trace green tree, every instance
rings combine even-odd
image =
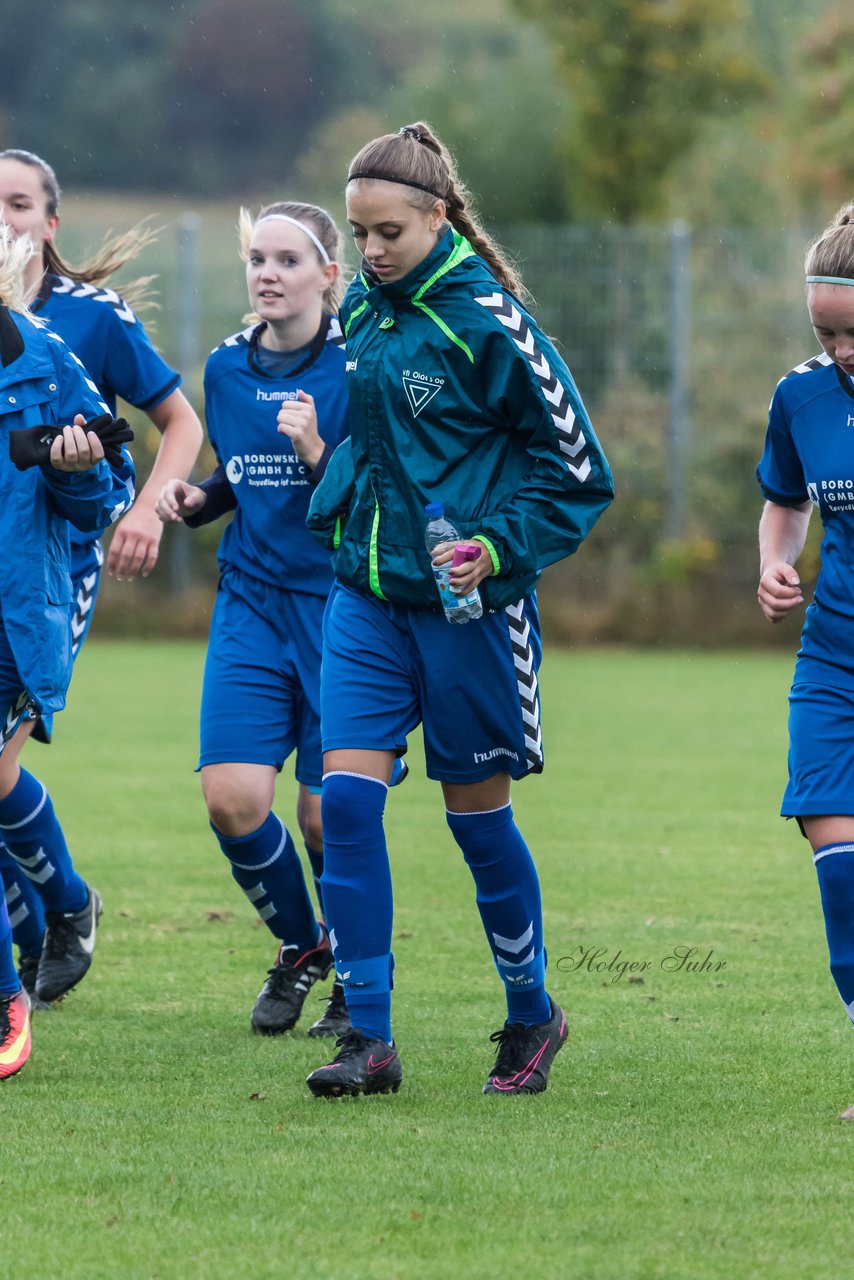
[[[731,113],[764,88],[764,75],[747,49],[744,0],[596,0],[513,0],[519,12],[542,23],[555,46],[559,66],[574,109],[574,123],[567,142],[567,183],[587,215],[625,223],[660,214],[666,199],[666,178],[674,162],[690,150],[704,121],[716,113]]]
[[[547,38],[535,25],[521,21],[507,0],[471,0],[463,7],[455,0],[434,0],[429,11],[401,0],[381,0],[358,22],[363,36],[370,34],[370,56],[355,53],[352,36],[346,42],[352,52],[350,90],[354,102],[326,118],[307,138],[297,171],[300,181],[323,202],[335,204],[340,198],[347,162],[369,138],[418,119],[429,121],[453,152],[484,219],[490,223],[567,221],[577,212],[563,178],[562,147],[567,128],[568,103]],[[388,68],[381,90],[366,94],[366,87],[378,80],[378,57]],[[345,0],[324,0],[330,6]]]
[[[808,205],[854,199],[854,152],[851,141],[854,130],[854,9],[848,0],[845,4],[833,6],[803,41],[801,48],[800,71],[792,132],[796,142],[793,148],[792,165],[795,177]]]

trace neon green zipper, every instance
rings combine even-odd
[[[369,583],[371,591],[382,600],[387,600],[380,586],[378,563],[378,530],[380,514],[379,503],[375,495],[375,509],[370,537],[369,554]]]

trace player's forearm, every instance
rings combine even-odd
[[[759,530],[760,574],[772,564],[783,563],[794,565],[802,552],[806,539],[812,506],[808,503],[800,507],[786,507],[767,501],[760,521]]]
[[[137,498],[137,505],[147,505],[153,508],[164,484],[172,478],[187,479],[197,459],[203,438],[202,426],[192,407],[180,393],[176,391],[175,396],[180,396],[180,401],[165,415],[158,414],[159,405],[148,414],[163,437],[151,471]]]

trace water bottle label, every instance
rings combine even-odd
[[[476,590],[464,596],[455,594],[451,591],[449,570],[445,565],[438,568],[434,567],[433,571],[443,608],[447,611],[475,604],[479,598]]]

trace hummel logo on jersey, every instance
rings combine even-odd
[[[426,376],[414,371],[404,370],[402,375],[405,392],[414,416],[417,417],[421,411],[436,394],[444,384],[444,379]]]
[[[298,392],[294,391],[265,391],[260,387],[256,387],[256,400],[261,401],[273,401],[277,402],[288,401],[294,401],[298,399]]]
[[[351,360],[347,360],[345,364],[345,373],[354,372],[357,370],[358,358]]]

